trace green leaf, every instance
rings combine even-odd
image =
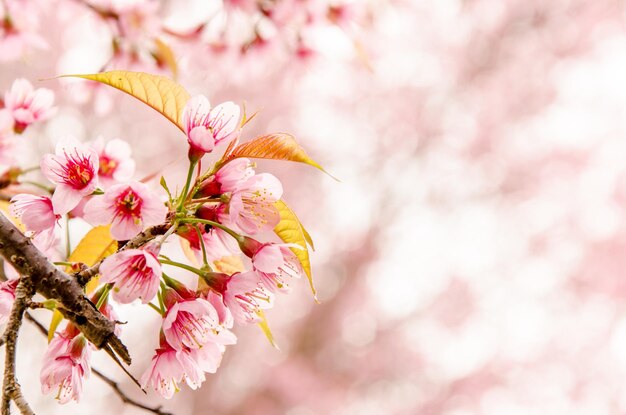
[[[280,350],[269,327],[267,319],[263,310],[258,310],[257,315],[261,318],[261,322],[258,323],[259,326],[272,346],[278,350]]]
[[[319,164],[309,157],[305,151],[296,141],[292,135],[284,133],[276,133],[258,137],[248,142],[241,144],[234,148],[227,157],[226,162],[236,158],[244,157],[266,159],[294,161],[307,164],[317,168],[334,178],[334,177],[324,170]]]
[[[154,109],[163,115],[185,133],[185,129],[182,123],[182,113],[185,106],[190,97],[187,91],[180,85],[167,77],[140,72],[136,72],[115,70],[96,74],[81,74],[63,75],[60,77],[76,77],[90,80],[102,83],[111,86],[128,94],[136,98]]]
[[[279,238],[286,243],[298,244],[302,249],[295,248],[290,248],[299,261],[309,281],[310,287],[317,302],[316,291],[313,281],[307,243],[310,238],[295,213],[281,199],[275,203],[275,207],[278,209],[281,219],[274,229],[274,231]],[[313,245],[311,240],[310,244]]]

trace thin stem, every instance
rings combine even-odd
[[[70,232],[69,225],[70,221],[69,214],[68,214],[65,221],[66,223],[65,231],[66,239],[66,257],[69,258],[71,254],[71,247]]]
[[[217,198],[207,197],[198,199],[193,199],[188,203],[192,204],[196,204],[213,203],[221,203],[221,199]]]
[[[200,223],[207,224],[220,229],[224,231],[234,238],[239,242],[244,242],[244,237],[226,226],[214,221],[204,219],[196,218],[185,218],[180,220],[181,223]]]
[[[175,266],[192,272],[200,276],[202,276],[203,274],[204,273],[200,270],[191,266],[174,261],[163,259],[159,259],[162,264]]]
[[[53,193],[53,189],[41,184],[37,182],[31,181],[25,181],[23,180],[19,182],[23,184],[29,184],[36,187],[41,189],[49,193]]]
[[[190,162],[188,173],[185,185],[179,197],[180,197],[179,205],[177,209],[177,211],[182,211],[187,195],[194,171],[195,166],[197,162]]]
[[[73,263],[71,262],[61,261],[57,261],[52,263],[57,266],[64,266],[69,267],[73,266]]]
[[[27,168],[20,171],[19,175],[23,175],[29,173],[33,171],[36,171],[40,169],[40,166],[34,166]]]
[[[150,302],[146,304],[153,309],[162,316],[163,315],[163,311],[160,308]]]
[[[110,292],[113,287],[113,284],[106,284],[104,288],[104,290],[100,296],[96,305],[96,308],[99,310],[102,305],[106,300],[107,299]]]
[[[166,240],[166,239],[174,233],[178,227],[178,222],[174,222],[173,224],[162,237],[158,243],[160,247]]]
[[[208,266],[208,262],[207,257],[205,244],[201,233],[197,225],[194,224],[193,226],[196,231],[197,235],[198,235],[202,253],[204,266]]]

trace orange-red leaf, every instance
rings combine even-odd
[[[305,151],[296,141],[292,135],[285,133],[276,133],[258,137],[248,142],[241,144],[234,148],[228,156],[227,161],[236,158],[243,157],[268,159],[294,161],[311,165],[328,174],[319,164],[309,157]]]

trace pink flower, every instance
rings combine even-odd
[[[67,330],[62,334],[57,333],[48,346],[41,371],[40,375],[40,379],[42,386],[42,393],[46,394],[54,389],[58,390],[57,398],[61,404],[68,403],[71,399],[79,401],[82,390],[83,379],[88,377],[90,373],[90,367],[89,362],[91,355],[90,345],[82,334],[75,334],[76,330]]]
[[[277,201],[282,197],[283,190],[282,185],[276,177],[268,173],[262,173],[249,178],[242,183],[232,192],[228,207],[228,217],[227,221],[234,224],[245,233],[252,234],[273,229],[280,222],[280,215],[274,204]]]
[[[159,283],[162,273],[161,266],[156,257],[158,253],[158,246],[154,243],[148,244],[142,249],[128,249],[114,254],[106,258],[100,266],[101,282],[106,283],[114,283],[113,298],[120,303],[129,303],[141,297],[143,304],[147,303],[153,299],[158,291]]]
[[[42,251],[46,251],[52,247],[56,241],[54,231],[54,227],[60,218],[60,215],[54,213],[52,202],[49,197],[26,194],[18,194],[11,199],[10,211],[12,215],[16,216],[30,233],[36,246]]]
[[[45,196],[37,196],[29,194],[18,194],[11,199],[10,211],[12,215],[18,217],[27,230],[37,233],[49,231],[53,231],[55,225],[61,216],[54,213],[53,205],[51,199]]]
[[[5,106],[11,113],[15,121],[15,131],[19,133],[34,122],[44,120],[50,117],[53,113],[53,108],[54,94],[51,90],[44,88],[39,88],[35,90],[31,84],[25,79],[21,78],[14,81],[10,90],[6,92],[4,98]]]
[[[231,161],[218,170],[215,175],[203,182],[199,190],[199,196],[209,197],[219,195],[236,190],[240,185],[255,174],[249,159],[245,158],[238,158]]]
[[[291,278],[299,278],[303,271],[299,261],[292,251],[288,248],[293,247],[301,249],[299,245],[291,244],[261,243],[251,238],[246,237],[245,241],[242,245],[242,251],[252,259],[253,269],[261,276],[264,286],[269,290],[273,292],[279,291],[286,292],[289,290],[288,284]]]
[[[223,141],[227,141],[231,139],[236,135],[238,123],[240,115],[240,110],[238,106],[232,102],[226,102],[219,105],[212,109],[208,99],[204,96],[200,95],[190,99],[185,107],[183,111],[183,124],[191,147],[189,152],[190,160],[195,161],[202,157],[204,154],[212,151],[214,147]]]
[[[135,172],[135,162],[131,157],[131,149],[128,143],[120,139],[113,139],[105,144],[102,137],[98,137],[92,145],[98,154],[99,158],[99,175],[100,183],[107,187],[112,185],[116,182],[123,182],[129,180]]]
[[[191,356],[189,350],[176,350],[164,341],[161,341],[161,348],[157,349],[150,366],[141,379],[142,388],[146,388],[150,384],[163,398],[170,399],[179,389],[178,384],[184,380],[192,389],[196,389],[205,379],[203,371]]]
[[[138,182],[130,182],[132,183],[115,185],[108,189],[103,196],[95,197],[86,204],[84,217],[86,221],[93,225],[111,224],[111,235],[118,240],[128,240],[135,236],[146,228],[163,222],[167,213],[167,209],[158,196],[145,185]]]
[[[12,309],[15,298],[15,290],[19,282],[19,278],[13,278],[15,279],[10,279],[0,284],[0,325],[3,325],[7,323]]]
[[[55,155],[48,154],[43,157],[41,164],[41,170],[46,178],[57,185],[52,198],[55,213],[61,215],[65,214],[77,206],[81,199],[90,194],[97,188],[99,163],[97,154],[94,150],[71,141],[57,144]]]
[[[224,304],[228,307],[233,316],[235,321],[240,324],[245,324],[261,321],[257,313],[261,310],[273,307],[273,296],[271,292],[267,291],[261,282],[260,276],[254,270],[249,272],[233,274],[226,284],[226,289],[223,293]]]
[[[181,350],[185,347],[191,349],[201,348],[206,344],[213,340],[217,332],[218,320],[217,310],[207,301],[200,298],[188,299],[184,299],[174,292],[175,291],[170,289],[166,291],[165,300],[168,309],[163,321],[163,332],[168,343],[176,350]]]

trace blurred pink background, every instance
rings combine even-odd
[[[626,2],[615,0],[371,0],[343,2],[282,0],[293,7],[327,10],[340,3],[350,11],[342,20],[317,22],[306,29],[307,49],[288,40],[294,40],[288,24],[284,43],[244,10],[253,1],[169,1],[156,4],[153,16],[158,16],[156,29],[145,22],[138,36],[159,28],[163,24],[187,30],[203,19],[212,22],[195,42],[165,35],[177,59],[178,79],[192,94],[205,93],[215,103],[232,100],[260,112],[243,136],[250,138],[265,132],[289,131],[340,183],[309,167],[281,162],[259,162],[259,170],[272,171],[284,181],[285,199],[297,211],[318,248],[311,257],[321,304],[315,304],[305,279],[267,315],[281,350],[273,350],[256,326],[237,328],[238,344],[228,349],[218,374],[211,375],[200,391],[183,390],[163,405],[176,414],[256,415],[256,414],[319,415],[626,414]],[[157,114],[120,93],[74,81],[47,80],[35,83],[56,90],[59,110],[56,117],[37,130],[27,131],[23,155],[25,165],[67,134],[85,140],[120,137],[132,143],[141,176],[161,171],[170,183],[182,185],[187,145],[180,133]],[[20,60],[0,63],[0,88],[5,91],[16,77],[25,77],[33,82],[60,74],[100,71],[110,55],[110,29],[79,1],[26,2],[40,20],[38,28],[49,48],[29,50]],[[40,396],[38,376],[45,340],[26,327],[19,354],[18,374],[28,398],[42,414],[98,413],[139,414],[138,409],[126,406],[97,377],[88,381],[82,403],[58,406],[51,396]],[[121,319],[129,319],[123,335],[136,362],[131,370],[138,375],[148,365],[158,322],[141,307],[125,306]],[[100,352],[93,365],[123,383],[131,396],[156,404],[160,399],[152,393],[147,398]],[[243,55],[238,46],[250,39],[250,26],[261,27],[269,36]],[[154,65],[121,61],[112,65],[124,69],[155,71]],[[227,40],[215,36],[212,25],[229,26]],[[286,22],[298,21],[300,10],[286,10]]]

